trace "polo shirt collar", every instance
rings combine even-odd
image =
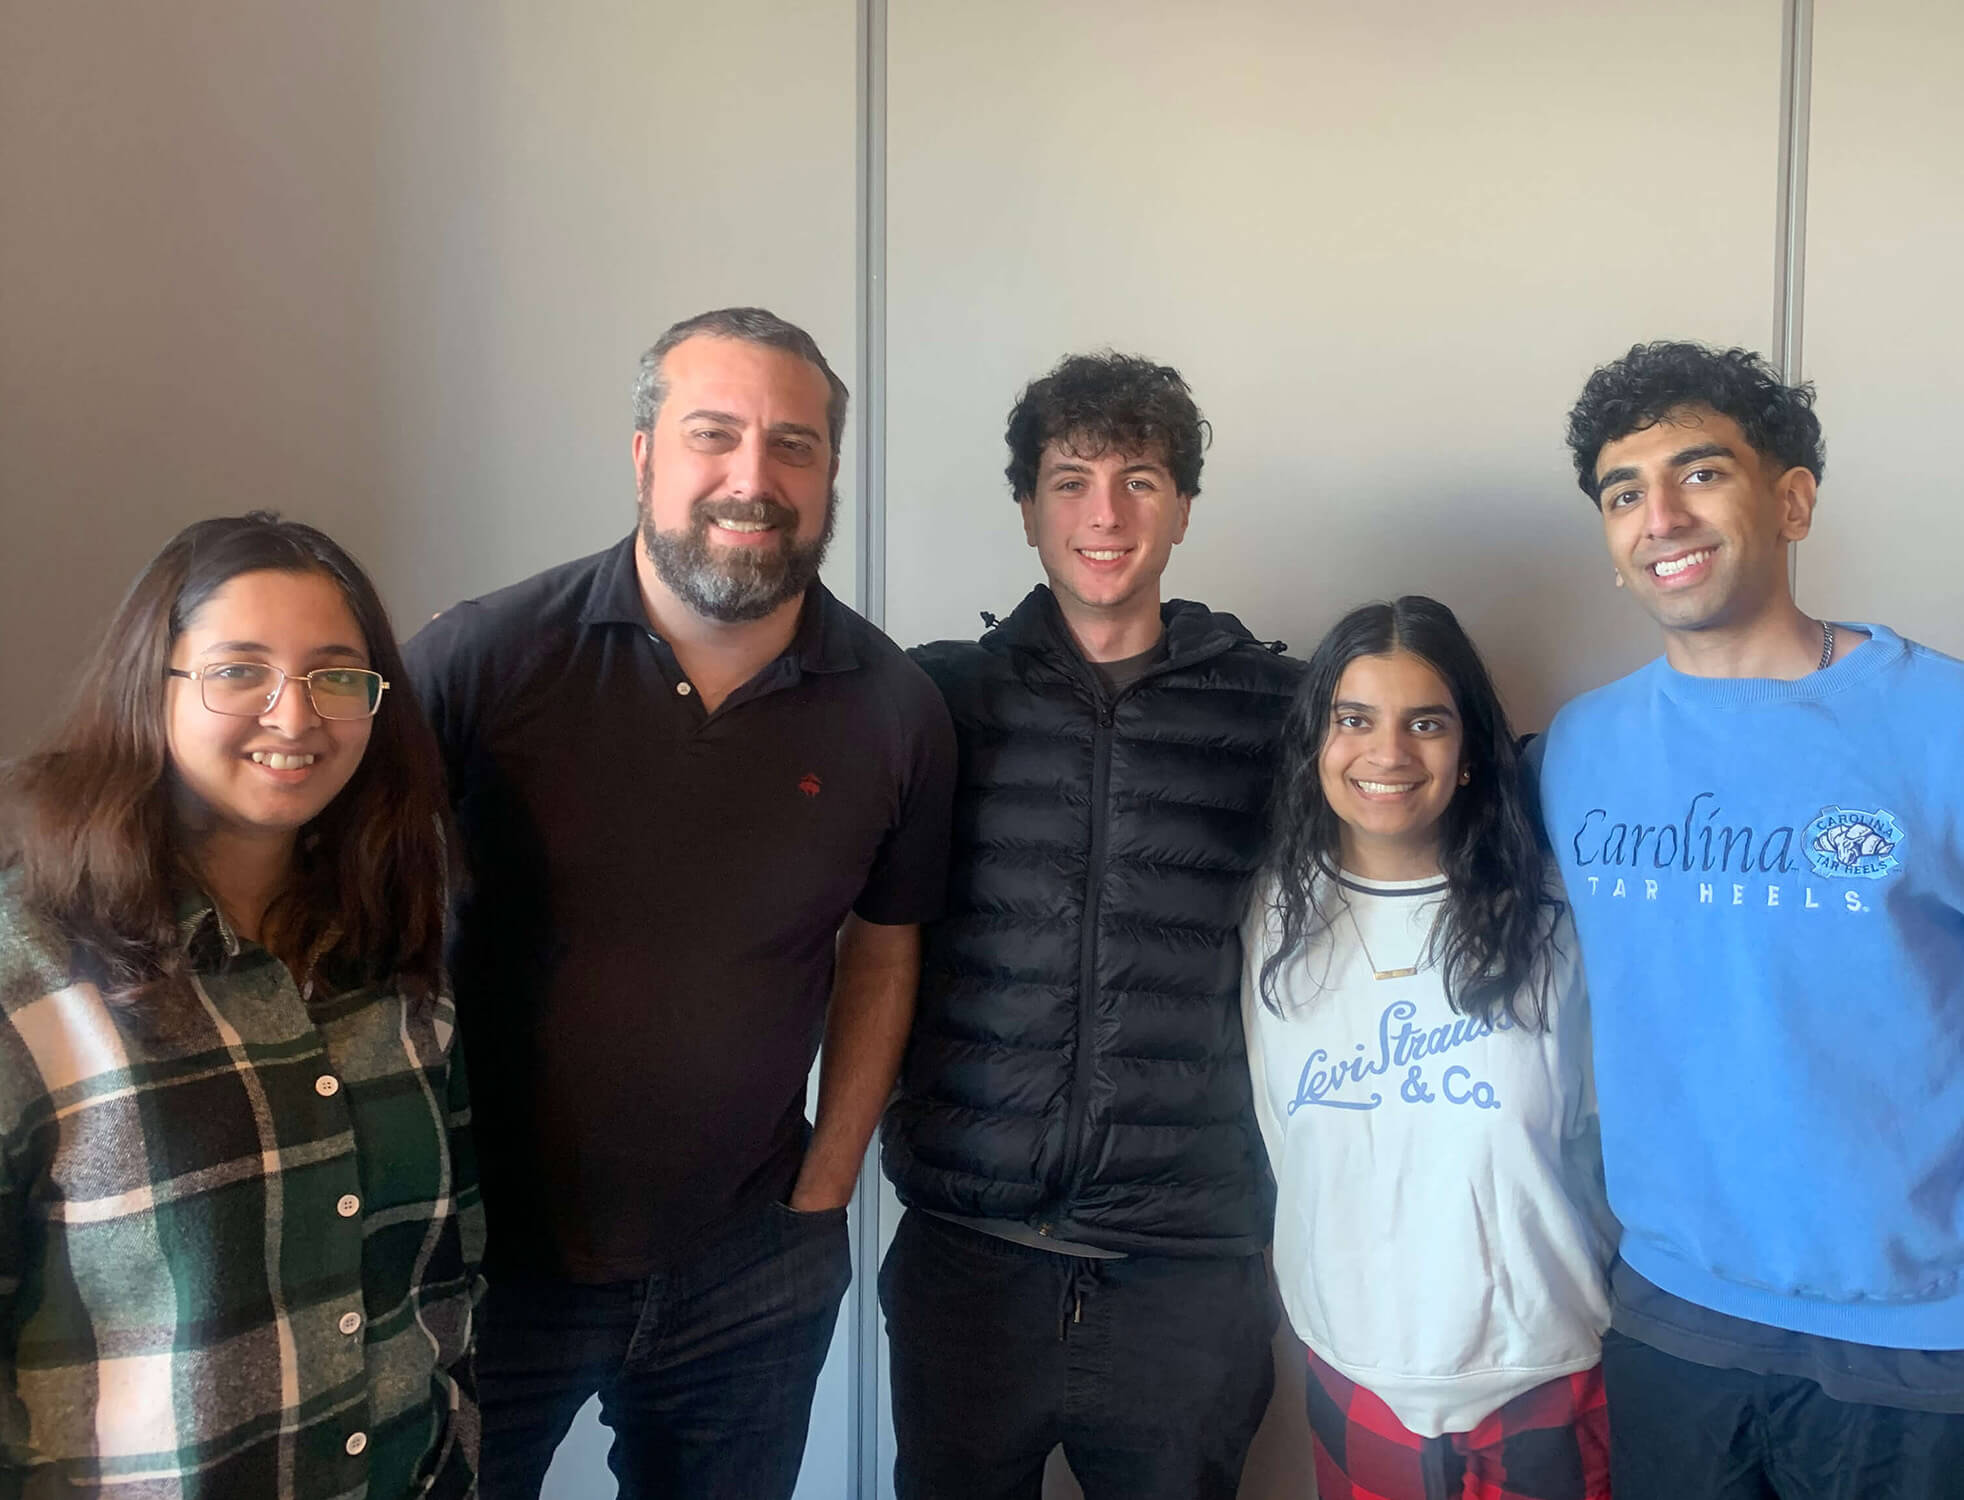
[[[797,657],[802,671],[816,673],[837,673],[857,669],[864,664],[854,639],[853,615],[822,583],[815,580],[808,590],[789,652]]]
[[[587,600],[579,616],[579,624],[629,624],[645,630],[650,626],[640,595],[634,555],[639,533],[632,533],[601,556],[590,586]]]
[[[796,660],[802,672],[835,673],[857,669],[864,664],[853,640],[852,615],[821,582],[816,581],[807,589],[796,632],[784,655]],[[602,556],[579,619],[582,625],[627,624],[645,632],[652,630],[640,592],[634,552],[639,533],[632,533]]]

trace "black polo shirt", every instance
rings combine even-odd
[[[670,1265],[709,1229],[789,1193],[808,1137],[803,1104],[832,981],[835,933],[849,911],[881,925],[926,922],[942,913],[955,751],[947,713],[933,684],[885,636],[814,583],[789,648],[708,715],[642,607],[632,539],[443,613],[405,648],[412,681],[442,745],[470,880],[451,934],[450,959],[466,1050],[493,1265],[597,1282],[636,1278]]]

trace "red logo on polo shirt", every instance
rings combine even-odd
[[[815,798],[822,791],[822,784],[818,774],[808,772],[801,777],[797,784],[799,790],[808,798]]]

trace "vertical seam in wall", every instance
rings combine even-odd
[[[884,627],[886,602],[886,130],[887,0],[857,0],[856,133],[856,314],[859,403],[856,469],[861,500],[857,538],[856,600],[860,613],[875,625]],[[881,1199],[877,1134],[859,1168],[854,1219],[854,1272],[850,1294],[847,1493],[856,1500],[875,1500],[879,1492],[879,1435],[880,1312],[877,1292]]]
[[[1776,237],[1776,315],[1774,361],[1784,382],[1795,383],[1801,378],[1805,283],[1805,253],[1812,68],[1813,0],[1785,0],[1783,17],[1778,226]],[[1789,551],[1790,586],[1797,586],[1799,544]]]
[[[860,389],[857,457],[861,502],[858,535],[857,603],[861,613],[877,626],[885,623],[886,506],[885,502],[886,308],[886,1],[858,0],[857,123],[857,209],[856,280],[857,348]]]

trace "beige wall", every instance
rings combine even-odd
[[[921,2],[894,9],[891,38],[889,627],[906,638],[974,632],[977,609],[1005,612],[1037,574],[1001,483],[1001,423],[1018,386],[1069,349],[1108,344],[1152,354],[1184,370],[1216,431],[1189,537],[1174,557],[1167,589],[1234,610],[1256,631],[1306,651],[1344,608],[1373,597],[1427,591],[1452,604],[1494,659],[1518,718],[1535,727],[1566,697],[1655,653],[1651,627],[1615,592],[1591,511],[1568,475],[1562,418],[1590,368],[1641,338],[1678,335],[1767,347],[1773,332],[1781,13],[1763,0],[1684,0],[1647,7],[1641,27],[1619,9],[1537,0],[1473,9],[1449,0],[1223,2],[1198,26],[1185,4],[998,0],[984,29],[965,5]]]
[[[0,514],[6,552],[0,605],[0,753],[38,729],[65,677],[140,564],[182,523],[218,511],[272,504],[334,528],[368,556],[382,536],[381,415],[372,388],[383,345],[370,282],[381,208],[371,190],[382,88],[375,48],[326,6],[293,13],[254,5],[161,7],[15,2],[0,9]]]
[[[602,0],[546,8],[513,0],[350,0],[309,6],[215,0],[142,7],[115,0],[0,0],[0,665],[0,755],[22,748],[123,587],[174,529],[199,516],[270,505],[339,536],[371,567],[406,632],[435,608],[607,544],[633,524],[629,397],[637,354],[674,318],[733,301],[759,301],[806,325],[854,386],[855,52],[853,1],[730,0],[711,9]],[[847,515],[827,579],[850,599],[856,520]],[[773,59],[767,100],[756,88],[760,59]]]
[[[1864,4],[1823,4],[1816,10],[1803,371],[1818,383],[1829,458],[1813,538],[1801,548],[1797,579],[1802,606],[1842,619],[1877,620],[1949,653],[1964,656],[1964,473],[1960,473],[1958,433],[1964,429],[1964,187],[1958,156],[1964,137],[1964,7],[1951,0],[1864,0]]]

